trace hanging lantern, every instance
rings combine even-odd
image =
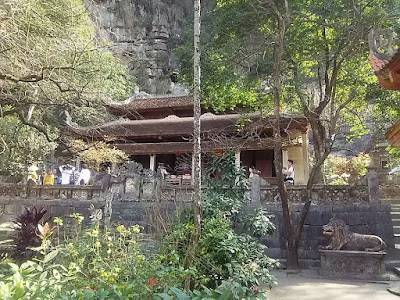
[[[217,150],[214,152],[215,156],[219,157],[222,156],[223,152],[222,150]]]

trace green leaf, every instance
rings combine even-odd
[[[18,282],[15,287],[14,289],[14,293],[12,299],[20,299],[24,296],[26,292],[22,282]]]
[[[172,297],[166,293],[157,293],[156,295],[160,297],[164,300],[172,300]]]
[[[44,271],[43,274],[42,272],[39,278],[39,282],[40,282],[46,279],[48,274],[48,271]]]
[[[11,268],[11,269],[14,273],[18,273],[19,272],[19,268],[18,265],[17,265],[13,263],[8,263],[8,264]]]
[[[53,270],[53,275],[56,280],[60,280],[61,278],[61,276],[58,270],[54,269]]]
[[[45,264],[52,260],[58,255],[59,251],[57,248],[56,250],[54,250],[47,254],[44,258],[42,262],[44,263],[42,264]]]
[[[192,298],[186,294],[181,290],[174,287],[171,287],[170,290],[176,295],[178,300],[189,300]]]

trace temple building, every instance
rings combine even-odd
[[[155,98],[138,99],[122,102],[114,102],[108,103],[108,110],[120,119],[96,126],[84,127],[69,127],[73,133],[87,140],[108,140],[113,146],[129,154],[131,159],[154,171],[160,168],[164,169],[168,179],[182,179],[190,180],[192,166],[191,162],[193,126],[193,99],[189,96],[168,96]],[[202,150],[206,161],[208,153],[219,153],[231,149],[235,150],[237,163],[245,167],[248,173],[250,167],[257,169],[264,180],[272,184],[276,182],[276,171],[274,167],[274,140],[273,136],[274,116],[270,116],[259,113],[250,113],[246,114],[233,112],[216,114],[203,107],[201,119]],[[294,160],[295,175],[296,184],[307,184],[309,167],[308,156],[308,122],[304,116],[283,114],[279,117],[282,140],[284,167],[288,159]]]
[[[389,90],[400,90],[400,49],[396,49],[393,47],[395,43],[394,32],[389,29],[372,29],[369,38],[369,44],[371,53],[368,58],[371,66],[377,77],[379,85],[383,88]],[[386,132],[386,138],[392,146],[400,147],[400,119]]]

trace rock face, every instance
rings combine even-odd
[[[193,1],[186,0],[84,0],[93,20],[97,26],[99,36],[108,38],[113,44],[114,51],[121,59],[128,69],[140,91],[152,94],[180,93],[179,89],[171,82],[171,75],[177,67],[176,58],[172,52],[173,48],[182,38],[185,20],[189,17]]]

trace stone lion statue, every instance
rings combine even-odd
[[[359,251],[378,252],[386,250],[387,247],[385,243],[380,237],[373,235],[369,235],[354,233],[349,230],[349,226],[341,219],[332,218],[329,223],[323,226],[323,235],[331,237],[330,244],[324,247],[320,245],[319,249],[326,250],[338,250]]]

